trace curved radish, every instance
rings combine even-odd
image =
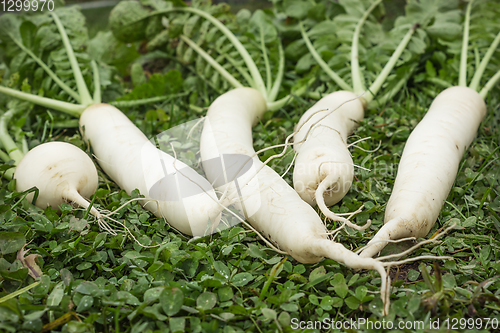
[[[314,209],[300,198],[296,191],[271,168],[263,164],[255,154],[252,138],[252,126],[266,112],[266,101],[257,90],[250,88],[238,88],[219,96],[209,108],[203,130],[200,149],[203,161],[207,161],[217,157],[235,154],[246,155],[251,158],[252,168],[236,179],[227,179],[234,182],[220,186],[220,191],[227,191],[229,196],[235,195],[236,182],[242,190],[237,207],[253,207],[253,213],[246,216],[251,225],[298,261],[304,263],[317,263],[325,257],[335,260],[352,268],[374,269],[378,271],[382,279],[381,297],[387,306],[388,295],[386,274],[382,263],[372,258],[361,258],[343,246],[328,239],[328,231]],[[212,171],[207,168],[207,178],[214,183],[221,175],[216,171]],[[257,207],[254,202],[260,202]]]
[[[346,91],[338,91],[324,97],[305,113],[304,113],[296,127],[295,141],[294,148],[297,152],[293,175],[294,188],[306,202],[313,206],[316,204],[316,190],[321,183],[328,187],[328,191],[324,193],[324,203],[328,206],[335,204],[343,198],[351,186],[354,175],[354,164],[351,156],[347,148],[347,136],[357,127],[357,123],[363,119],[364,111],[363,105],[354,93]]]
[[[347,145],[347,138],[362,120],[364,116],[364,111],[379,90],[409,42],[417,26],[413,25],[398,46],[380,74],[369,88],[365,90],[358,61],[358,41],[361,28],[371,11],[382,2],[378,0],[369,7],[358,22],[353,37],[351,55],[351,60],[353,87],[351,87],[335,73],[328,66],[314,48],[301,23],[300,28],[305,42],[312,55],[327,74],[344,90],[332,93],[324,97],[319,101],[304,114],[297,125],[294,140],[297,153],[293,176],[294,188],[304,200],[313,206],[317,204],[324,215],[333,220],[342,221],[359,230],[366,228],[369,224],[360,228],[330,211],[326,206],[331,206],[340,201],[347,193],[352,183],[354,176],[354,164]]]

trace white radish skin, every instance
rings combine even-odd
[[[35,186],[40,190],[36,202],[36,206],[43,209],[50,205],[55,209],[63,203],[74,203],[86,209],[91,205],[85,198],[89,198],[96,190],[98,186],[98,178],[97,171],[94,164],[88,155],[80,149],[72,144],[61,142],[50,142],[39,145],[28,152],[22,159],[17,166],[14,176],[16,180],[16,190],[19,192],[25,191]],[[93,206],[89,212],[98,218],[102,218],[100,214]],[[33,199],[34,193],[32,192],[25,197],[30,201]]]
[[[266,102],[259,92],[251,88],[237,88],[222,95],[213,102],[208,111],[201,138],[201,153],[203,161],[225,154],[240,154],[250,156],[257,174],[250,172],[237,179],[241,188],[249,179],[257,180],[258,186],[249,186],[252,190],[245,193],[242,197],[242,206],[253,205],[256,196],[260,196],[260,206],[255,208],[255,214],[246,217],[251,225],[298,261],[302,263],[317,263],[325,257],[335,260],[352,268],[374,269],[378,271],[382,278],[382,299],[387,302],[387,282],[385,270],[380,262],[371,258],[361,258],[343,246],[328,239],[328,231],[318,215],[310,205],[303,201],[294,189],[273,170],[262,163],[255,153],[252,140],[252,126],[266,112]],[[206,170],[207,177],[211,182],[220,176],[218,171]],[[227,184],[220,187],[220,191],[230,190]]]
[[[382,250],[389,241],[408,237],[422,237],[426,236],[435,223],[455,180],[461,160],[465,151],[473,140],[480,124],[486,113],[486,106],[483,99],[474,89],[459,86],[446,89],[436,97],[427,113],[411,134],[405,146],[399,166],[393,190],[385,211],[385,224],[377,233],[360,255],[364,257],[372,257]]]
[[[358,125],[364,115],[364,108],[362,102],[354,93],[347,91],[338,91],[325,96],[320,100],[304,114],[296,126],[297,132],[294,136],[294,148],[297,153],[293,176],[294,187],[301,197],[312,206],[316,205],[316,190],[321,182],[324,189],[324,203],[328,206],[332,206],[343,198],[351,186],[354,175],[354,167],[352,158],[347,146],[347,138]]]
[[[207,180],[183,163],[158,149],[148,139],[119,109],[107,104],[96,104],[87,108],[82,114],[79,121],[81,130],[85,139],[90,143],[97,161],[108,176],[129,194],[137,188],[144,197],[143,206],[160,218],[165,218],[170,225],[183,233],[194,236],[203,236],[218,224],[222,208],[218,202],[216,194],[211,185]],[[150,193],[151,188],[156,182],[161,192]],[[171,177],[165,178],[168,173]]]

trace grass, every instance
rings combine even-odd
[[[498,278],[500,266],[497,262],[499,245],[498,128],[498,100],[490,97],[488,118],[482,123],[478,136],[464,157],[455,185],[436,225],[429,235],[453,221],[459,226],[447,235],[440,244],[425,246],[411,255],[435,254],[452,256],[455,260],[417,263],[391,268],[393,282],[390,314],[381,318],[380,281],[377,273],[363,271],[355,272],[331,260],[326,260],[314,265],[304,265],[276,253],[264,245],[254,233],[237,226],[205,238],[190,240],[133,203],[120,210],[117,218],[126,223],[141,243],[148,245],[167,243],[156,248],[145,249],[123,235],[113,236],[100,232],[96,224],[83,212],[65,204],[60,215],[50,208],[42,210],[31,205],[3,181],[0,193],[0,264],[2,297],[34,282],[16,258],[16,253],[25,242],[10,242],[8,238],[30,240],[31,252],[40,254],[39,264],[45,274],[39,279],[40,284],[15,298],[0,303],[1,330],[7,331],[38,331],[49,325],[62,332],[152,332],[156,331],[229,332],[291,332],[301,319],[303,327],[325,320],[341,321],[368,318],[374,325],[384,320],[393,324],[422,321],[429,325],[439,320],[457,324],[457,331],[473,326],[469,332],[479,332],[479,318],[499,318]],[[351,140],[368,136],[372,138],[357,144],[365,150],[353,148],[355,163],[371,170],[357,170],[355,183],[345,199],[332,209],[343,212],[356,210],[363,202],[366,209],[355,218],[359,225],[369,218],[373,221],[370,229],[364,232],[345,230],[337,240],[349,248],[356,249],[366,244],[383,222],[384,207],[389,197],[402,148],[411,130],[423,115],[432,98],[424,95],[408,95],[370,113]],[[255,128],[254,137],[257,149],[282,142],[301,113],[297,106],[285,116],[279,112],[270,115]],[[93,203],[102,209],[113,210],[131,198],[101,174],[100,186]],[[79,136],[56,131],[52,134],[85,148]],[[194,117],[178,110],[169,121],[174,125]],[[272,166],[283,171],[291,160],[291,154]],[[387,246],[385,253],[397,252],[411,244]],[[143,129],[161,128],[161,121],[148,114],[157,127],[143,125]],[[168,103],[148,109],[168,111]],[[144,110],[128,110],[132,117]],[[464,327],[457,319],[468,319]],[[357,332],[370,332],[374,330],[360,328]]]

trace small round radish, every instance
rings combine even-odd
[[[368,244],[360,255],[364,257],[372,257],[387,245],[388,241],[409,237],[425,237],[436,221],[455,180],[459,165],[465,151],[471,143],[475,136],[479,126],[486,113],[486,105],[481,95],[471,88],[457,86],[446,89],[436,97],[427,113],[411,134],[404,148],[393,190],[385,211],[385,224]]]
[[[94,164],[88,155],[80,149],[71,144],[63,142],[49,142],[37,146],[28,152],[21,160],[17,166],[14,175],[16,182],[16,190],[20,192],[25,191],[35,186],[40,190],[35,205],[43,209],[49,206],[56,208],[64,202],[76,204],[87,209],[90,203],[84,198],[89,198],[96,191],[98,184],[98,178],[97,171]],[[90,211],[95,216],[100,218],[100,214],[93,206]],[[32,192],[27,195],[27,199],[31,201],[35,193]]]

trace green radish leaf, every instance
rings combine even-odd
[[[437,38],[441,38],[445,40],[454,40],[461,35],[463,29],[461,25],[457,23],[451,22],[442,22],[436,21],[433,25],[429,26],[426,30],[431,37]]]
[[[295,67],[295,71],[300,74],[306,72],[310,70],[311,66],[316,65],[316,61],[315,61],[310,53],[306,54],[300,58]]]
[[[426,72],[429,77],[436,77],[436,71],[432,63],[428,60],[425,65]]]
[[[271,20],[265,13],[265,12],[261,10],[256,10],[249,21],[249,25],[253,27],[252,28],[253,33],[256,37],[257,41],[261,39],[261,33],[263,36],[264,43],[268,43],[274,41],[278,37],[278,33]]]
[[[28,49],[32,49],[34,45],[34,34],[36,30],[36,25],[29,21],[26,21],[21,24],[20,28],[20,32],[22,39],[22,44],[28,48]]]
[[[5,13],[0,16],[0,39],[7,42],[11,40],[10,34],[12,34],[17,40],[21,40],[20,27],[22,23],[18,16],[11,13]]]
[[[300,0],[284,0],[283,6],[284,6],[285,13],[289,16],[295,18],[300,19],[305,18],[310,8],[311,10],[312,6],[312,5],[310,1]]]
[[[143,69],[141,64],[137,63],[134,63],[131,68],[130,73],[131,71],[131,77],[133,86],[135,87],[147,82],[147,80]]]
[[[116,38],[117,39],[124,42],[131,42],[138,41],[144,38],[147,25],[147,21],[142,19],[146,17],[150,12],[137,1],[121,1],[112,10],[109,17],[109,23],[111,30]]]

